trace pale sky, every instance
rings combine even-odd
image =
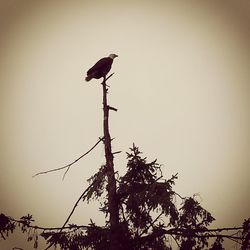
[[[87,71],[97,60],[112,53],[120,55],[114,62],[112,70],[115,74],[109,81],[110,89],[109,93],[110,105],[118,108],[118,113],[111,112],[110,127],[114,152],[122,149],[123,153],[115,156],[115,169],[124,174],[126,163],[126,152],[133,142],[142,150],[149,160],[157,159],[162,166],[166,179],[177,172],[179,176],[174,189],[183,196],[199,195],[200,202],[217,219],[211,227],[241,225],[243,219],[249,217],[250,159],[250,77],[249,73],[250,51],[250,2],[246,0],[222,1],[111,1],[32,1],[6,0],[0,2],[0,113],[1,117],[0,132],[0,166],[1,176],[0,211],[15,218],[31,213],[40,226],[62,226],[78,197],[87,186],[87,179],[96,172],[105,161],[103,148],[101,144],[90,154],[71,168],[63,182],[63,171],[33,178],[35,173],[63,166],[72,161],[92,147],[102,134],[102,89],[97,80],[86,83],[84,79]],[[70,223],[87,224],[90,218],[101,224],[104,220],[97,207],[80,204]],[[8,242],[0,242],[0,247],[20,246],[20,238],[13,238]]]

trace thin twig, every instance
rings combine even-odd
[[[110,74],[108,77],[104,76],[103,78],[103,82],[102,80],[101,85],[108,87],[108,88],[105,89],[106,93],[108,93],[108,89],[110,86],[106,84],[106,81],[115,74],[114,73]]]
[[[112,73],[107,77],[105,76],[102,83],[100,84],[104,84],[108,79],[114,75],[114,73]]]
[[[229,227],[227,228],[219,228],[215,229],[217,228],[207,229],[193,229],[193,231],[198,232],[217,232],[226,231],[241,230],[244,228],[242,227]]]
[[[85,195],[94,184],[95,182],[96,181],[92,182],[92,184],[87,187],[89,188],[85,189],[85,190],[78,199],[75,204],[72,210],[66,220],[62,227],[60,229],[59,233],[61,233],[63,229],[65,229],[66,224],[67,224],[74,212],[78,204],[81,200],[82,199],[86,198],[84,197]],[[50,245],[45,248],[45,250],[48,250],[52,245],[53,247],[53,241]]]
[[[180,245],[177,240],[172,234],[171,236],[175,241],[178,247],[180,248]]]
[[[216,237],[226,238],[233,241],[240,243],[238,244],[243,244],[237,240],[241,240],[240,241],[244,240],[244,237],[240,237],[232,236],[224,234],[204,234],[206,232],[210,230],[202,230],[199,232],[203,234],[190,233],[188,229],[182,229],[174,228],[172,229],[166,230],[162,229],[161,231],[157,233],[157,236],[169,235],[174,236],[172,235],[185,237],[200,238],[218,238]],[[154,233],[151,234],[140,238],[140,240],[149,240],[152,236]],[[234,230],[234,228],[224,228],[224,230]],[[220,231],[220,229],[212,229],[215,231]]]
[[[116,154],[122,153],[122,151],[115,151],[117,152],[112,152],[113,155]]]
[[[3,234],[4,233],[0,232],[1,234],[1,236],[5,241],[6,239]]]
[[[139,236],[140,237],[145,233],[146,233],[149,228],[154,226],[155,223],[164,213],[165,212],[161,212],[155,219],[151,224],[150,222],[150,225],[145,228]]]
[[[111,110],[116,111],[117,113],[118,109],[111,106],[108,106],[108,109]]]
[[[172,229],[168,230],[163,230],[161,234],[163,235],[166,234],[182,236],[185,236],[197,238],[210,238],[219,237],[238,240],[242,240],[242,237],[232,236],[224,234],[205,234],[207,235],[197,234],[198,233],[202,233],[209,232],[209,230],[202,230],[199,232],[196,231],[195,233],[189,233],[189,230],[181,229],[183,230],[175,229]],[[216,229],[218,230],[213,230],[216,231],[220,231],[220,229]],[[231,229],[225,229],[228,230],[233,230]]]
[[[65,226],[68,222],[75,210],[77,206],[81,199],[82,199],[86,198],[84,197],[85,195],[89,190],[95,183],[95,181],[94,181],[88,186],[87,190],[86,188],[85,190],[78,199],[69,215],[62,227],[61,226],[60,233],[65,227]]]
[[[104,137],[101,138],[100,137],[96,144],[92,147],[85,153],[72,162],[68,164],[65,166],[59,168],[53,169],[46,171],[40,172],[32,176],[33,177],[35,177],[42,174],[46,174],[48,173],[57,171],[67,168],[66,172],[64,173],[63,178],[63,180],[65,176],[71,166],[77,162],[82,158],[92,151],[102,140],[103,142]]]
[[[173,192],[173,193],[183,200],[187,199],[187,197],[183,197],[179,194],[175,192]]]
[[[68,167],[64,173],[62,179],[63,181],[65,177],[70,168],[70,166],[68,166]]]

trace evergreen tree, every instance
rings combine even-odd
[[[39,173],[37,175],[51,172],[66,169],[65,175],[71,166],[95,148],[100,142],[104,142],[106,164],[100,167],[99,171],[88,180],[89,186],[80,196],[62,227],[58,228],[45,228],[34,225],[32,215],[23,216],[18,220],[0,213],[0,237],[5,240],[18,226],[27,236],[27,240],[34,242],[34,248],[38,248],[39,237],[43,237],[47,243],[47,249],[57,245],[62,249],[78,250],[83,249],[110,250],[134,250],[145,249],[168,250],[172,249],[171,238],[175,241],[180,250],[209,249],[209,239],[215,239],[211,246],[210,250],[223,250],[223,239],[230,239],[240,244],[242,250],[250,249],[250,219],[246,220],[241,227],[212,229],[208,227],[215,219],[194,197],[183,197],[172,189],[177,178],[177,173],[169,179],[165,179],[162,173],[161,166],[156,160],[148,161],[134,144],[127,154],[127,161],[126,172],[122,177],[115,172],[113,159],[114,154],[120,152],[112,152],[111,139],[109,128],[109,110],[117,111],[117,109],[108,105],[107,97],[108,89],[106,82],[109,77],[105,77],[102,83],[103,89],[103,109],[104,113],[103,126],[104,134],[90,150],[71,163],[63,167]],[[88,226],[80,226],[68,223],[76,207],[80,201],[92,202],[93,198],[100,201],[100,210],[107,219],[105,226],[98,226],[91,220]]]

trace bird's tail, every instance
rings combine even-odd
[[[91,80],[93,78],[90,76],[86,76],[85,81],[87,81],[87,82]]]

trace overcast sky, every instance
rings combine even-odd
[[[183,196],[197,195],[200,202],[217,219],[212,227],[240,225],[244,218],[249,217],[250,159],[250,78],[249,74],[250,38],[250,5],[248,0],[222,1],[85,1],[31,1],[5,0],[0,3],[0,113],[1,117],[0,132],[0,185],[0,211],[17,218],[28,213],[33,215],[38,225],[45,226],[61,226],[64,222],[78,197],[87,186],[87,180],[105,161],[103,148],[101,144],[85,158],[71,168],[63,182],[61,172],[31,178],[35,173],[62,166],[74,160],[94,145],[102,134],[102,88],[96,79],[86,83],[84,79],[87,71],[97,60],[112,53],[118,54],[111,71],[116,73],[109,81],[109,95],[110,105],[118,108],[118,113],[111,112],[110,127],[114,152],[122,149],[123,153],[115,156],[115,169],[124,174],[126,162],[126,152],[133,142],[142,150],[149,160],[157,158],[163,169],[166,179],[177,172],[179,178],[174,189]],[[70,223],[87,224],[90,218],[101,224],[104,220],[97,207],[80,204]],[[12,238],[8,243],[0,242],[5,247],[20,246],[19,238]]]

